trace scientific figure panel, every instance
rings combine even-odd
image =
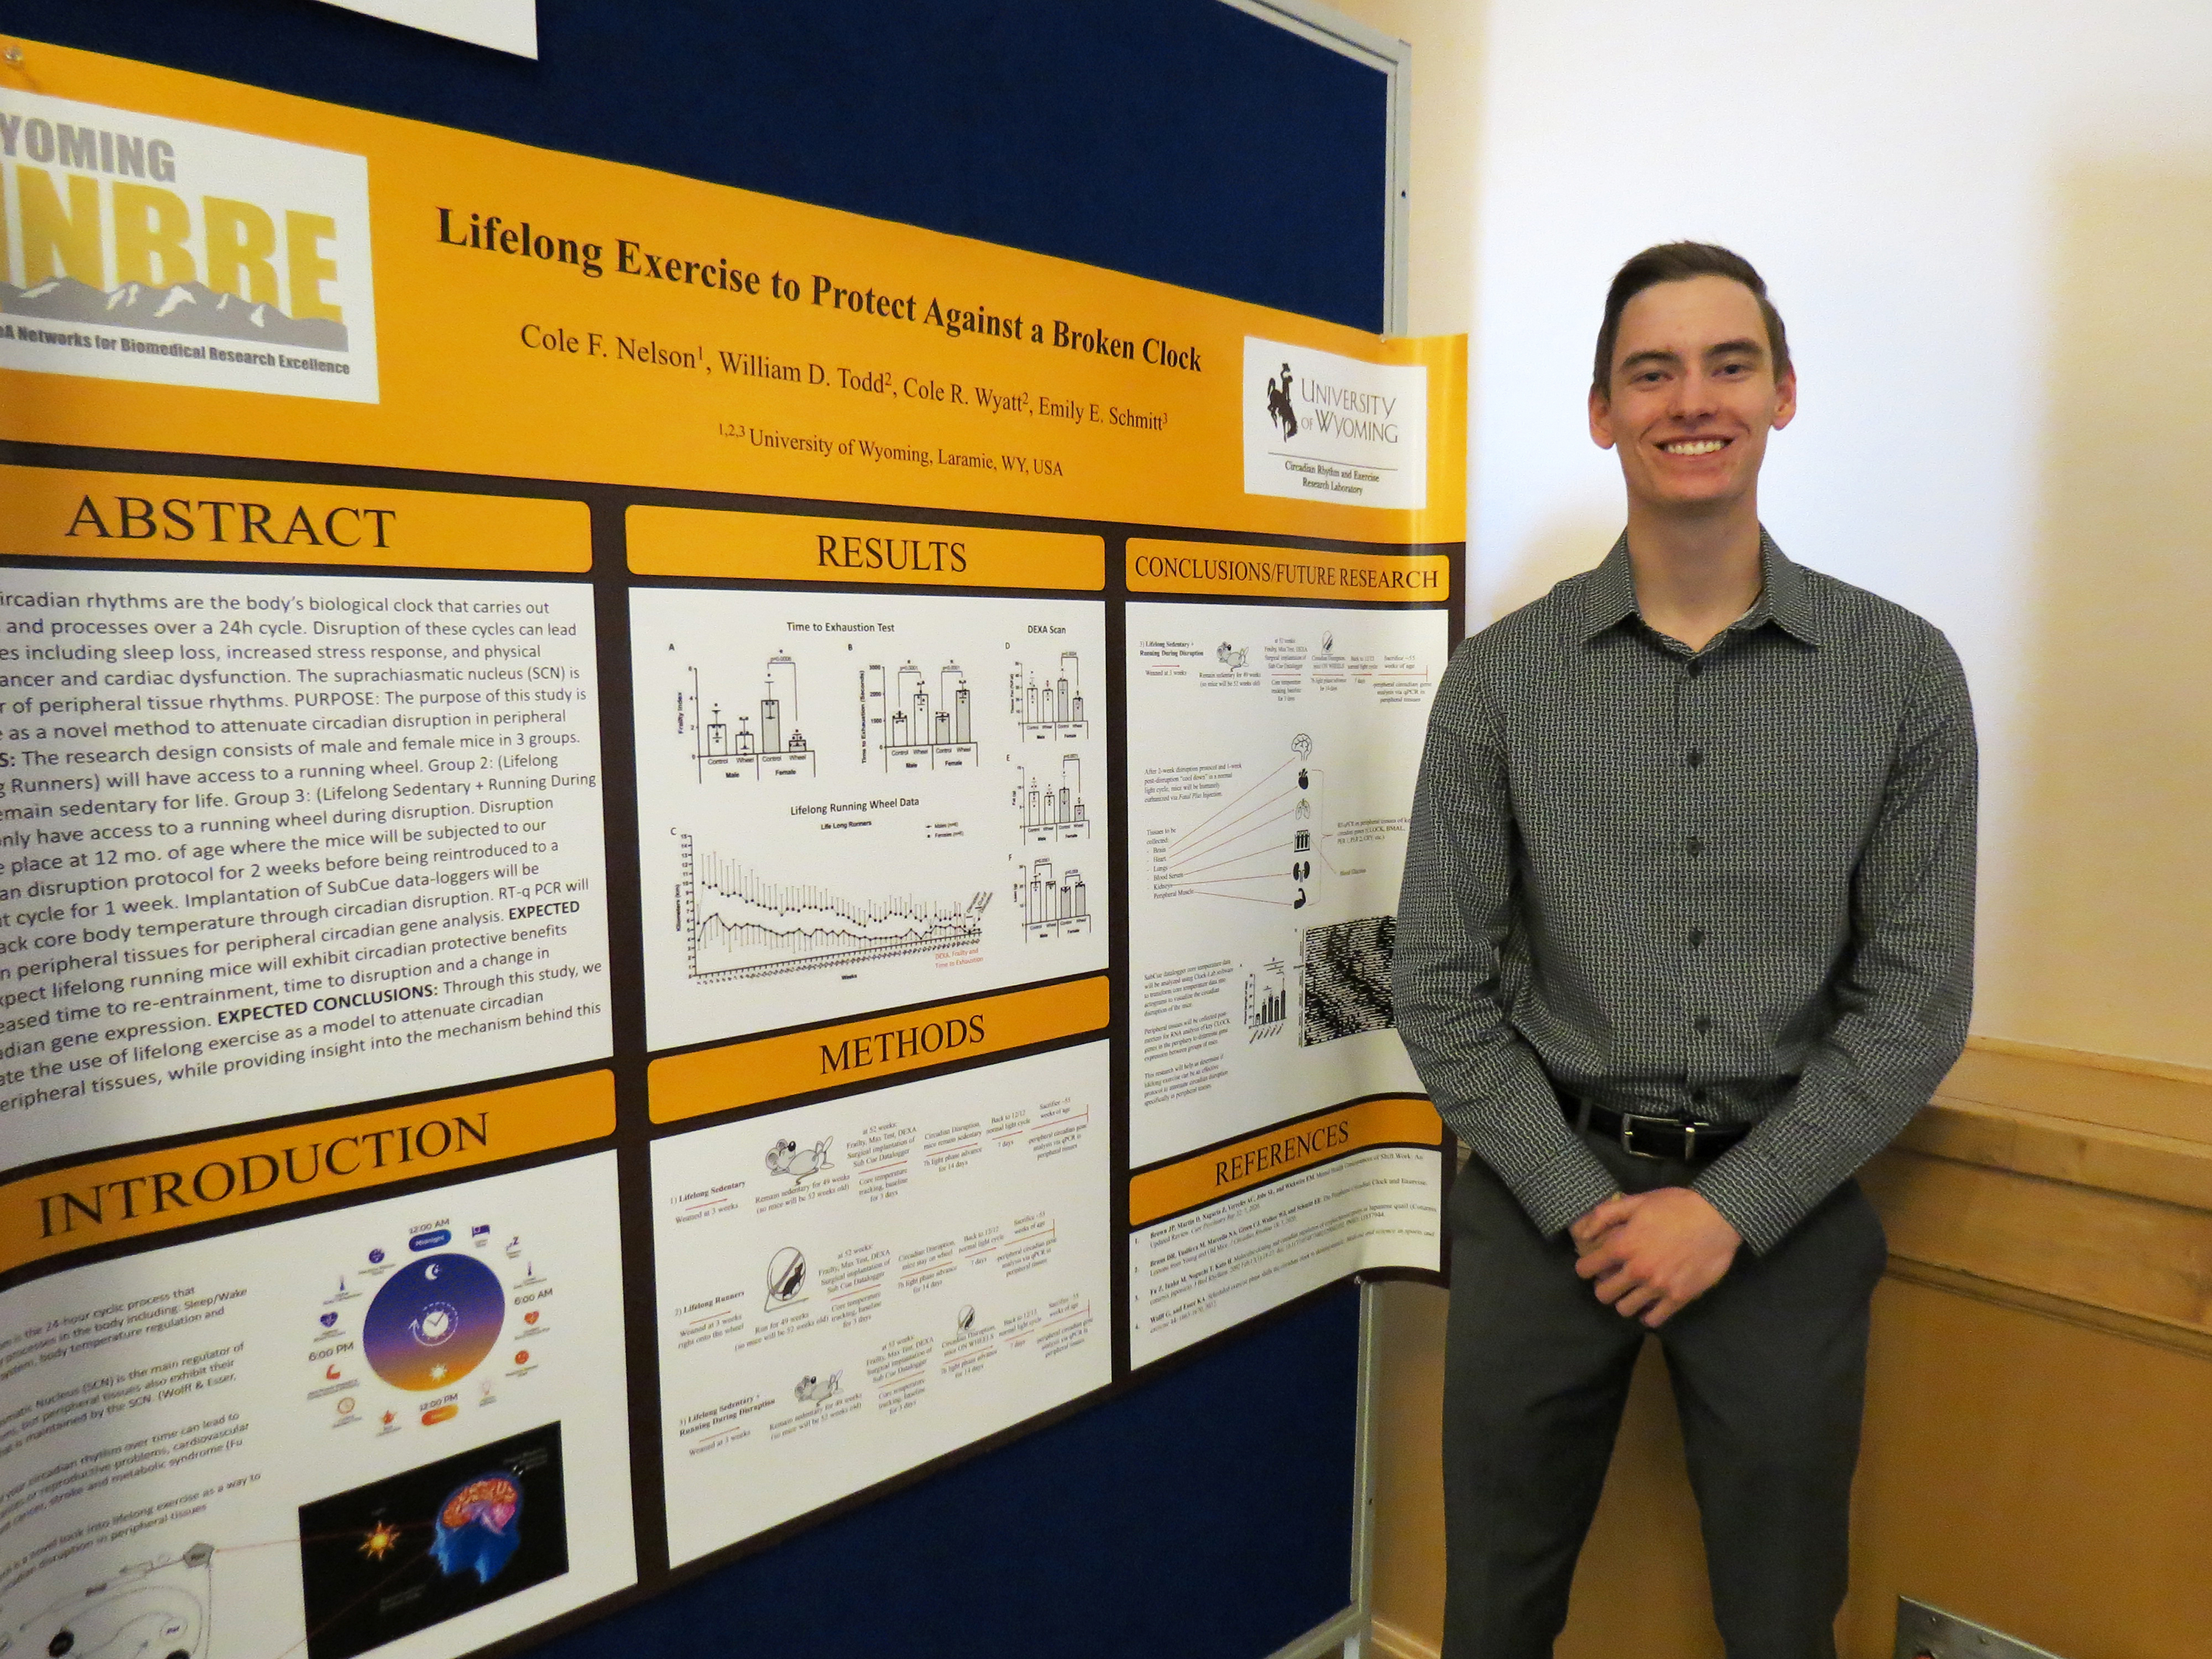
[[[604,841],[592,599],[580,583],[14,568],[0,572],[0,1101],[7,1164],[589,1060],[610,1051]]]
[[[635,1580],[615,1170],[611,1152],[313,1216],[58,1273],[0,1296],[0,1369],[17,1404],[0,1428],[0,1652],[227,1659],[348,1659],[372,1650],[396,1659],[448,1659],[625,1587]]]
[[[1097,969],[1108,962],[1103,605],[1096,601],[647,588],[632,592],[640,853],[650,1046],[672,1048]]]
[[[1127,682],[1132,1164],[1140,1167],[1349,1099],[1419,1087],[1392,1023],[1389,973],[1410,805],[1431,700],[1449,653],[1446,613],[1133,602],[1127,609]]]
[[[653,1180],[670,1557],[678,1563],[734,1543],[1104,1386],[1111,1380],[1109,1066],[1103,1041],[742,1121],[657,1141]]]

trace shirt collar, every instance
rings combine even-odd
[[[1803,643],[1816,647],[1822,643],[1803,568],[1787,557],[1762,526],[1761,532],[1762,589],[1752,609],[1731,628],[1748,634],[1771,621]],[[1584,641],[1639,613],[1626,531],[1593,573],[1584,591],[1582,638]]]

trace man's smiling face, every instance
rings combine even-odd
[[[1703,275],[1652,285],[1635,295],[1623,309],[1613,350],[1609,398],[1590,394],[1591,435],[1603,447],[1617,448],[1631,498],[1646,507],[1675,509],[1720,508],[1745,498],[1754,489],[1769,431],[1788,424],[1796,408],[1795,373],[1776,380],[1765,326],[1756,296],[1742,284],[1723,276]]]

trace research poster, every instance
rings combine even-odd
[[[1464,341],[1391,339],[995,246],[31,41],[0,81],[0,1653],[155,1654],[161,1659],[451,1659],[641,1596],[1132,1386],[1152,1366],[1360,1273],[1436,1273],[1448,1147],[1395,1034],[1388,977],[1413,769],[1464,587]]]

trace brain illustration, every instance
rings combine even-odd
[[[471,1479],[450,1493],[441,1506],[431,1553],[448,1577],[472,1570],[481,1583],[489,1583],[504,1568],[520,1546],[522,1493],[516,1479],[505,1472],[493,1472]]]

